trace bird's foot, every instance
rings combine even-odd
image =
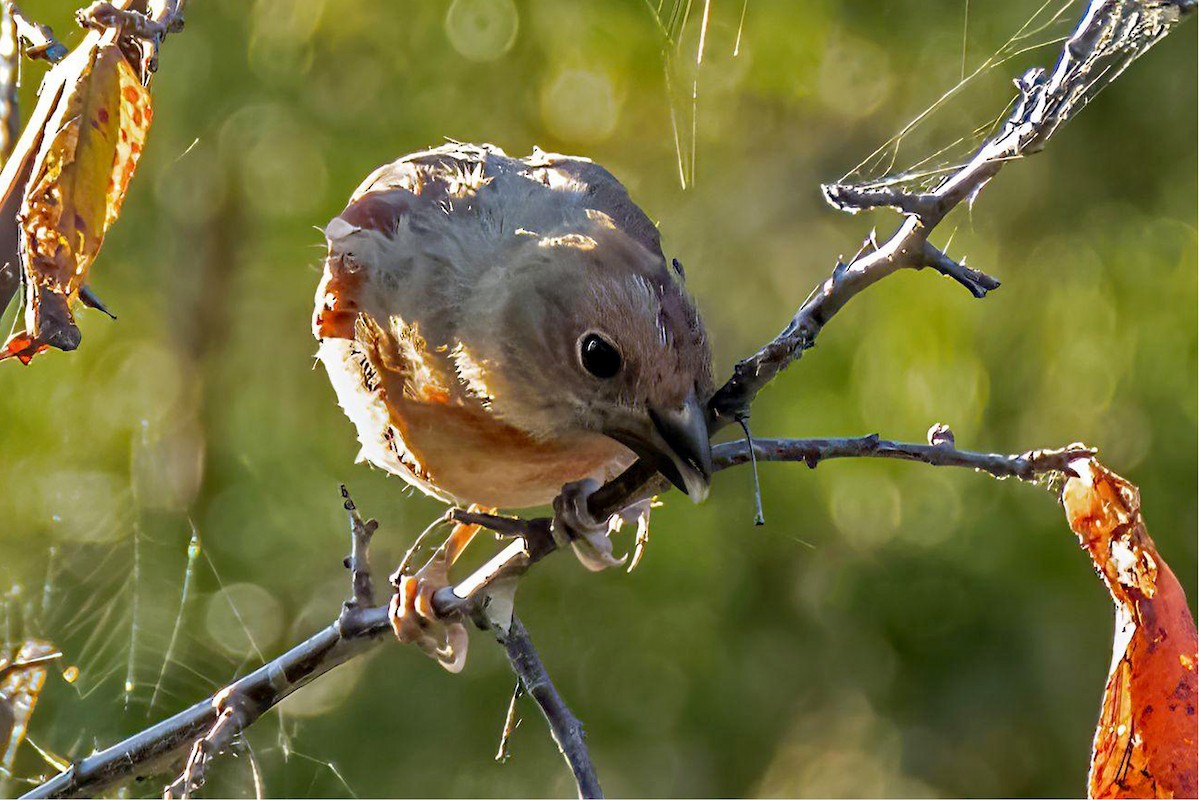
[[[435,593],[450,584],[448,571],[479,530],[477,525],[456,524],[450,535],[423,567],[412,574],[407,574],[405,565],[390,577],[396,591],[389,604],[389,618],[396,637],[402,642],[415,644],[424,652],[435,659],[448,671],[458,673],[465,665],[469,640],[467,629],[461,618],[440,619],[434,609],[432,601]]]
[[[591,478],[566,484],[552,505],[555,513],[551,528],[552,535],[560,546],[569,543],[580,562],[589,570],[596,571],[623,565],[629,557],[615,558],[609,534],[612,527],[612,520],[597,521],[587,508],[587,499],[601,486],[597,480]]]

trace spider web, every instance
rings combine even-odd
[[[1080,111],[1165,33],[1180,14],[1180,4],[1170,0],[1108,0],[1089,3],[1078,0],[1029,0],[1009,11],[1022,20],[1011,34],[999,42],[979,41],[972,29],[971,0],[963,0],[961,16],[962,55],[946,53],[946,63],[958,67],[958,80],[947,76],[946,87],[884,142],[835,182],[865,189],[899,188],[912,192],[927,192],[967,163],[985,141],[1003,126],[1019,96],[1012,82],[1031,67],[1055,65],[1069,77],[1070,94],[1057,100],[1051,133]],[[664,77],[681,186],[686,189],[696,181],[697,119],[704,100],[704,86],[713,76],[703,71],[707,52],[714,46],[731,46],[734,59],[741,50],[749,0],[644,0],[661,38]],[[1059,61],[1059,54],[1082,17],[1094,14],[1106,21],[1093,29],[1094,37],[1072,42],[1072,48],[1085,56]],[[1009,102],[998,101],[1007,94]]]
[[[205,549],[203,533],[187,517],[165,520],[127,510],[97,523],[96,542],[62,541],[6,560],[0,567],[0,642],[7,652],[32,639],[50,643],[63,654],[53,665],[10,773],[0,772],[0,795],[19,794],[58,772],[70,762],[110,745],[196,703],[277,654],[259,647],[246,621],[253,613],[222,578],[219,567]],[[297,793],[354,796],[354,790],[332,762],[298,748],[295,743],[302,721],[272,712],[236,744],[228,768],[215,771],[210,791],[222,796],[259,796]],[[204,619],[217,606],[237,647],[223,646]],[[159,796],[169,777],[128,785],[125,796]],[[138,508],[132,487],[115,504],[122,509]]]
[[[1009,67],[1005,81],[1021,71],[1009,64],[1024,56],[1055,49],[1069,34],[1080,7],[1078,0],[1041,0],[1032,4],[1029,16],[1010,37],[972,67],[967,53],[970,39],[970,0],[964,0],[962,20],[963,39],[960,79],[915,116],[893,136],[842,177],[839,182],[873,186],[902,184],[931,186],[964,162],[1006,116],[1006,111],[996,112],[996,84],[986,78],[999,68]],[[704,70],[705,55],[718,39],[709,30],[721,27],[720,45],[732,47],[730,55],[736,59],[741,53],[749,0],[672,0],[644,0],[662,40],[663,71],[681,186],[684,190],[696,182],[697,128],[706,76]],[[990,108],[990,114],[964,126],[960,111],[964,108]],[[947,61],[957,60],[948,54]]]
[[[1042,0],[1028,19],[1010,36],[968,72],[967,46],[970,20],[970,0],[964,0],[962,78],[836,182],[855,185],[861,189],[897,188],[913,193],[933,191],[946,177],[966,165],[984,142],[994,136],[1008,120],[1021,96],[1016,90],[1007,106],[995,103],[997,70],[1024,87],[1049,81],[1059,89],[1042,98],[1043,108],[1033,110],[1045,119],[1042,142],[1082,110],[1164,35],[1180,17],[1181,5],[1171,0],[1098,0],[1091,2]],[[963,118],[975,118],[971,127],[962,125]],[[974,110],[994,108],[991,115]],[[954,133],[969,127],[969,134]]]

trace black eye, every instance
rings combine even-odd
[[[581,338],[579,348],[580,361],[586,370],[598,378],[606,379],[614,377],[621,370],[622,362],[620,353],[612,343],[595,333],[588,333]]]

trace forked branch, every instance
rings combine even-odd
[[[203,775],[210,759],[248,724],[302,687],[337,666],[393,638],[386,605],[361,609],[348,602],[334,622],[306,641],[184,711],[102,751],[86,757],[25,795],[30,798],[94,795],[134,777],[153,775],[190,753]],[[1016,456],[956,450],[943,434],[936,444],[901,443],[870,436],[838,439],[752,439],[758,461],[804,462],[811,467],[825,460],[852,457],[890,458],[941,466],[965,467],[1003,478],[1030,480],[1068,470],[1070,461],[1094,452],[1078,445],[1051,451],[1030,451]],[[547,518],[520,519],[457,511],[454,515],[515,538],[497,556],[453,586],[442,589],[433,598],[433,608],[440,617],[479,616],[479,605],[496,581],[518,575],[556,549]],[[521,682],[536,699],[578,781],[581,796],[599,790],[582,766],[586,753],[578,723],[551,684],[526,632],[523,637],[515,619],[502,643]],[[744,440],[717,445],[713,467],[719,471],[749,462],[749,448]],[[225,714],[234,697],[252,699],[254,714]],[[171,785],[179,792],[187,785],[195,789],[195,768],[190,783],[185,773]],[[200,739],[210,740],[196,751]]]

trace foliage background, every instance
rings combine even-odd
[[[679,37],[678,59],[664,71],[664,41],[642,2],[519,2],[509,50],[447,17],[448,3],[196,0],[185,33],[168,41],[154,88],[158,113],[139,175],[94,272],[94,285],[121,321],[83,311],[81,350],[0,367],[0,586],[8,588],[4,635],[47,635],[83,670],[74,688],[52,675],[31,734],[42,747],[76,757],[184,706],[258,661],[258,654],[271,655],[334,617],[345,589],[346,526],[335,491],[342,480],[382,526],[375,553],[380,576],[440,508],[382,474],[354,464],[356,440],[313,356],[309,317],[322,254],[319,230],[371,168],[446,137],[585,154],[611,168],[662,227],[667,255],[681,258],[713,337],[719,374],[774,333],[841,254],[851,254],[870,224],[889,232],[894,218],[846,218],[823,206],[817,184],[838,178],[960,78],[964,3],[750,0],[735,59],[741,3],[714,1],[699,88],[694,186],[680,190],[670,108],[687,136],[700,3]],[[563,693],[583,720],[605,789],[615,796],[849,795],[1070,796],[1080,794],[1111,645],[1112,609],[1050,494],[1036,487],[898,462],[764,467],[767,528],[753,528],[750,471],[724,473],[702,508],[669,496],[640,569],[589,576],[570,558],[551,558],[524,582],[518,605]],[[1193,21],[1138,63],[1035,159],[1010,169],[937,237],[956,231],[950,251],[1005,281],[985,302],[930,274],[900,274],[855,301],[756,405],[758,435],[882,435],[919,441],[932,421],[951,423],[962,447],[1010,452],[1083,440],[1141,488],[1150,532],[1195,599],[1197,554],[1196,29]],[[531,705],[506,766],[491,761],[512,680],[499,650],[478,634],[466,673],[450,677],[414,650],[390,646],[307,689],[249,735],[270,795],[566,795],[567,776]],[[1047,58],[1043,50],[984,73],[974,100],[947,111],[936,130],[964,132],[1002,110],[1014,74]],[[966,63],[978,63],[1034,12],[1037,2],[971,4]],[[165,664],[193,522],[201,543],[171,659]],[[247,757],[218,766],[214,794],[252,794]],[[29,0],[26,9],[68,36],[73,2]],[[22,96],[27,110],[42,69],[27,66]],[[18,771],[40,769],[26,747]]]

